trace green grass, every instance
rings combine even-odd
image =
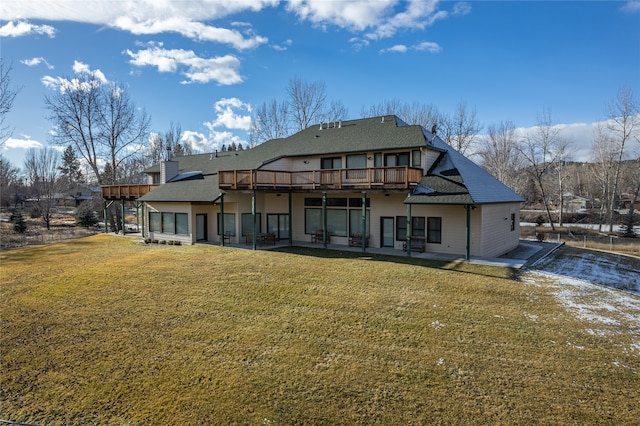
[[[626,349],[635,330],[622,327],[615,333],[600,336],[584,331],[589,323],[569,314],[542,283],[534,286],[514,279],[511,270],[461,263],[451,264],[308,249],[256,251],[208,246],[162,246],[137,244],[131,239],[101,235],[65,243],[0,253],[1,290],[0,319],[0,419],[43,424],[571,424],[636,424],[640,417],[639,354]],[[626,368],[613,367],[614,360]]]

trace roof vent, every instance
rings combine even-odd
[[[320,122],[319,130],[322,130],[323,128],[323,124],[321,123]]]
[[[381,118],[381,123],[385,123],[384,122],[385,117],[383,115]]]
[[[342,127],[341,122],[342,121],[337,122],[339,123],[339,126],[337,127],[341,128]]]

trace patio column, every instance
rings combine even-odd
[[[293,245],[292,228],[293,221],[292,210],[292,194],[290,191],[288,194],[288,200],[289,220],[289,246]]]
[[[145,204],[144,202],[140,204],[141,214],[142,232],[142,237],[144,238],[146,233],[145,228]]]
[[[252,249],[256,251],[257,231],[257,225],[256,202],[256,193],[255,188],[252,192],[252,205],[251,203],[252,209]]]
[[[323,192],[322,198],[322,202],[323,232],[323,248],[327,249],[327,193]]]
[[[407,245],[406,243],[407,249],[407,254],[410,258],[411,256],[411,237],[412,233],[411,212],[411,204],[407,204],[407,218],[406,235]]]
[[[366,253],[366,242],[368,234],[366,234],[367,229],[366,228],[366,193],[364,190],[362,193],[361,221],[362,219],[362,251]]]
[[[224,222],[224,194],[220,193],[220,214],[219,227],[220,241],[222,246],[224,247],[224,235],[225,231]]]
[[[122,203],[122,235],[126,235],[126,230],[125,211],[125,201],[123,198]]]

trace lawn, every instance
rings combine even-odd
[[[0,252],[1,291],[0,316],[0,419],[39,424],[549,424],[596,424],[637,425],[640,417],[639,348],[634,346],[638,329],[621,321],[612,333],[593,333],[588,319],[573,314],[556,298],[557,287],[523,278],[506,269],[462,263],[452,264],[300,248],[272,251],[258,251],[210,246],[177,246],[143,245],[130,238],[100,235],[64,243]]]

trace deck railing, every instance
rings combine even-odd
[[[159,186],[156,184],[150,184],[128,185],[124,184],[122,185],[109,185],[101,186],[101,190],[102,198],[109,200],[120,200],[125,199],[130,200],[134,200],[139,198]]]
[[[327,189],[407,189],[418,183],[423,174],[423,169],[402,166],[394,167],[338,169],[299,171],[251,170],[231,170],[219,172],[219,188],[229,190],[266,189],[299,189],[304,190]]]

